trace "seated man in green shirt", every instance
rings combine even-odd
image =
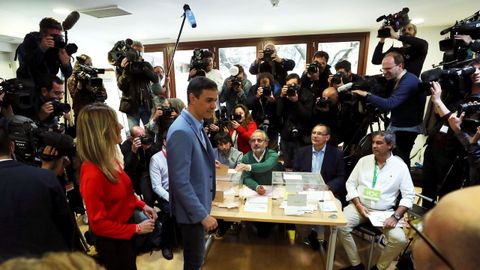
[[[267,148],[269,140],[267,134],[262,130],[255,130],[250,137],[250,143],[251,151],[244,155],[240,164],[236,168],[237,171],[243,171],[242,177],[243,183],[251,189],[256,191],[260,195],[264,195],[266,191],[263,185],[272,185],[272,172],[277,166],[278,154],[272,150]]]

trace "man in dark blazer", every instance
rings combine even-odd
[[[71,251],[73,246],[74,232],[74,224],[69,211],[64,190],[52,171],[25,165],[11,159],[14,149],[14,144],[9,137],[7,120],[3,117],[0,121],[0,197],[2,202],[0,206],[0,264],[7,259],[20,256],[40,256],[45,252],[66,251]]]
[[[318,124],[312,129],[311,138],[312,145],[306,146],[299,149],[297,151],[294,162],[294,171],[305,172],[320,172],[325,182],[336,198],[342,202],[342,204],[346,204],[345,198],[346,194],[346,175],[343,154],[338,148],[327,143],[330,138],[330,130],[328,126],[322,124]],[[311,161],[315,159],[315,164]]]
[[[205,233],[213,230],[218,226],[217,221],[214,217],[210,216],[211,204],[215,194],[215,159],[212,146],[203,128],[203,120],[212,118],[215,110],[218,97],[217,84],[213,81],[204,77],[194,77],[187,86],[188,107],[182,111],[180,115],[170,127],[167,136],[167,159],[169,178],[169,190],[172,212],[180,226],[184,246],[184,269],[198,270],[202,266],[205,250],[205,244],[204,239]]]

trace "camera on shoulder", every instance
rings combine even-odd
[[[402,10],[394,14],[384,15],[381,16],[376,19],[377,23],[384,19],[383,25],[383,28],[378,30],[378,34],[377,37],[382,38],[390,37],[390,30],[384,27],[389,26],[391,26],[395,32],[399,31],[400,28],[404,27],[410,23],[410,20],[408,15],[409,9],[410,8],[403,8]]]

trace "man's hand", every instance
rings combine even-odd
[[[280,95],[280,97],[285,97],[287,95],[288,85],[284,85],[281,90]]]
[[[210,124],[209,127],[210,130],[214,132],[218,132],[220,130],[219,126],[218,126],[214,124]]]
[[[266,193],[266,189],[263,187],[265,186],[259,185],[256,187],[256,190],[257,194],[262,195],[264,195]]]
[[[360,96],[365,97],[366,97],[368,93],[367,91],[359,90],[352,90],[351,92]]]
[[[462,40],[466,45],[470,45],[473,41],[473,40],[470,35],[454,35],[454,39],[458,40]]]
[[[190,78],[194,77],[197,73],[197,69],[196,68],[192,68],[189,72],[189,76]]]
[[[392,28],[394,27],[388,26],[384,27],[390,30],[390,38],[395,39],[397,39],[398,41],[399,37],[399,36],[397,32],[394,32],[396,31]]]
[[[263,93],[263,88],[262,87],[258,87],[257,91],[256,96],[257,99],[261,97]]]
[[[157,214],[153,208],[147,205],[145,205],[143,209],[143,213],[148,217],[151,219],[156,220],[158,218]]]
[[[122,59],[120,66],[123,68],[127,67],[129,63],[128,59],[126,57]]]
[[[369,213],[368,209],[359,202],[360,203],[355,204],[355,206],[358,212],[363,216],[367,218],[368,218]]]
[[[473,136],[474,137],[471,137],[469,141],[471,145],[472,144],[477,144],[477,143],[480,138],[480,127],[477,127],[477,131],[476,132]]]
[[[64,48],[60,48],[58,52],[58,56],[63,66],[64,65],[68,65],[70,62],[70,56],[69,56]]]
[[[54,111],[54,108],[52,102],[49,101],[49,102],[44,103],[41,107],[38,116],[41,121],[42,121],[49,117]]]
[[[441,102],[441,98],[442,90],[441,86],[437,81],[433,81],[435,82],[432,82],[431,91],[432,92],[431,97],[432,102],[436,105],[440,103],[438,102]]]
[[[453,133],[457,133],[457,134],[461,132],[461,125],[465,116],[465,112],[461,112],[463,113],[459,116],[461,117],[457,117],[453,114],[450,116],[448,120],[450,128],[455,132]]]
[[[204,219],[201,222],[206,232],[208,232],[212,231],[216,229],[218,225],[217,220],[213,217],[209,215]]]
[[[42,163],[41,168],[51,170],[58,176],[62,175],[64,172],[65,167],[66,167],[70,164],[70,160],[65,156],[61,156],[63,157],[58,156],[58,152],[53,146],[47,145],[44,149],[42,153],[42,155],[44,155],[53,159],[51,160],[43,160],[42,158]]]
[[[217,160],[215,160],[215,166],[217,169],[220,168],[221,164],[221,162]]]
[[[232,80],[231,79],[227,79],[226,85],[227,87],[227,89],[232,89]]]
[[[264,57],[264,55],[263,50],[259,50],[257,55],[257,59],[256,61],[257,63],[261,62],[261,61]]]
[[[44,35],[46,36],[43,36],[40,43],[40,49],[41,47],[42,51],[46,51],[47,49],[55,47],[54,46],[54,41],[53,37],[49,35]]]
[[[384,225],[383,228],[386,229],[391,229],[396,227],[394,226],[396,226],[398,222],[394,217],[390,217],[388,218],[384,221]]]
[[[137,153],[139,148],[142,146],[140,137],[137,137],[132,139],[132,144],[131,151],[136,154]]]
[[[250,167],[248,164],[241,163],[237,165],[235,169],[238,172],[244,171],[248,171]]]

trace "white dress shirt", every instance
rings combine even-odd
[[[159,196],[169,202],[169,191],[168,168],[165,149],[163,149],[151,157],[149,168],[150,175],[152,186],[153,191]]]

